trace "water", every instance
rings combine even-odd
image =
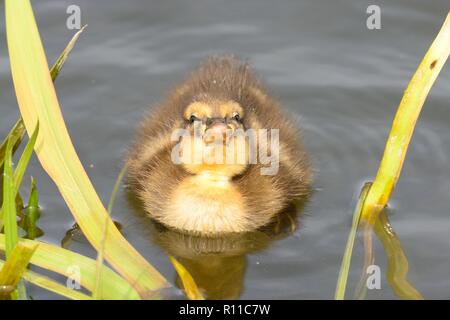
[[[168,89],[210,53],[234,53],[250,61],[285,107],[302,117],[305,140],[317,170],[316,191],[302,210],[298,228],[291,234],[283,234],[275,239],[265,234],[213,243],[182,239],[177,235],[158,232],[149,220],[132,209],[123,192],[118,197],[113,216],[123,225],[123,235],[171,281],[175,281],[175,274],[164,250],[182,249],[187,256],[192,251],[221,251],[222,255],[198,260],[181,259],[205,282],[226,278],[222,294],[239,298],[295,299],[332,298],[357,196],[363,183],[375,175],[394,114],[408,81],[437,32],[449,8],[448,1],[426,1],[416,0],[376,1],[381,7],[382,30],[369,31],[366,27],[366,8],[373,1],[295,1],[212,1],[208,0],[150,1],[97,1],[77,0],[82,12],[82,23],[89,24],[55,84],[64,116],[77,151],[101,198],[107,202],[137,121],[148,106],[157,103]],[[449,161],[450,155],[449,98],[450,72],[447,64],[432,90],[419,120],[399,183],[391,201],[390,219],[409,260],[409,281],[427,298],[450,298],[450,232],[450,178]],[[59,244],[73,223],[71,215],[53,184],[34,158],[28,172],[37,179],[43,211],[39,224],[46,234],[40,240]],[[55,60],[74,32],[65,28],[66,7],[74,1],[48,1],[32,2],[50,63]],[[0,137],[4,137],[18,115],[9,69],[5,39],[4,20],[0,24],[1,39],[0,54]],[[386,259],[380,243],[375,242],[375,258],[382,271],[381,289],[368,291],[367,298],[397,298],[386,279]],[[358,240],[349,285],[350,298],[360,275],[363,255],[362,243]],[[76,239],[69,248],[93,256],[94,251],[81,239]],[[51,294],[32,287],[30,292],[36,298],[55,298]],[[207,270],[201,262],[210,261]]]

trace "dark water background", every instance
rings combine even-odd
[[[101,198],[107,203],[136,123],[144,110],[161,99],[164,93],[210,53],[234,53],[250,61],[285,107],[302,117],[305,140],[317,170],[316,191],[303,210],[298,229],[291,235],[266,244],[264,250],[254,250],[243,256],[223,260],[210,276],[218,276],[231,265],[229,274],[236,276],[229,284],[234,297],[278,299],[332,298],[357,196],[363,183],[375,175],[394,114],[408,81],[440,27],[450,7],[448,1],[399,0],[393,1],[295,0],[273,1],[263,0],[237,1],[184,0],[174,1],[126,1],[48,0],[32,2],[50,64],[55,60],[74,32],[66,28],[66,6],[77,3],[81,8],[83,24],[90,24],[77,44],[56,83],[60,104],[76,149]],[[409,260],[409,280],[427,298],[450,298],[450,89],[450,68],[446,65],[432,90],[419,120],[399,183],[390,204],[393,209],[390,218]],[[151,223],[131,209],[122,192],[118,197],[113,216],[122,224],[124,236],[172,282],[175,274],[162,247],[154,243]],[[45,233],[41,240],[58,244],[73,223],[72,217],[54,185],[34,158],[28,172],[36,178],[43,210],[39,225]],[[3,16],[0,23],[0,137],[4,137],[18,116],[7,56]],[[385,278],[386,260],[381,246],[375,242],[375,255],[383,273],[381,290],[368,291],[368,298],[396,298]],[[367,30],[366,25],[366,7],[371,4],[381,5],[381,30]],[[351,294],[359,275],[362,259],[362,244],[358,240],[349,285]],[[80,239],[69,248],[92,256],[94,251]],[[33,288],[30,293],[36,298],[51,298],[51,294]],[[233,238],[230,245],[235,249],[242,243]]]

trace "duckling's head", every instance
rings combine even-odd
[[[229,56],[215,56],[210,58],[177,87],[172,91],[167,104],[173,108],[172,117],[176,117],[171,123],[178,128],[182,128],[188,134],[176,136],[172,141],[179,139],[185,142],[173,151],[181,153],[183,160],[175,163],[182,164],[185,170],[192,174],[211,173],[228,179],[244,173],[250,164],[255,163],[256,149],[260,147],[254,133],[259,129],[264,128],[268,129],[279,128],[280,121],[277,121],[281,116],[277,105],[265,92],[261,83],[251,70],[248,64]]]
[[[241,173],[246,169],[248,162],[248,144],[244,134],[245,127],[244,122],[244,110],[238,102],[231,100],[226,101],[219,99],[203,99],[191,103],[187,105],[183,113],[185,128],[189,134],[181,137],[181,152],[188,155],[183,162],[184,169],[193,174],[211,174],[226,178],[230,178]]]

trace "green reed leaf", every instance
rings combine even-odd
[[[80,284],[88,290],[92,291],[95,285],[96,265],[96,261],[90,258],[55,245],[36,240],[20,239],[18,243],[33,244],[39,244],[29,263],[42,268],[69,277],[73,274],[74,268],[80,271]],[[107,266],[103,266],[102,279],[103,295],[104,299],[139,299],[139,296],[133,287],[125,280]],[[0,250],[5,251],[5,235],[0,234]]]
[[[24,124],[21,118],[19,118],[4,140],[0,146],[0,168],[4,165],[5,155],[8,139],[10,139],[13,146],[12,150],[15,151],[20,144],[23,138],[26,131]]]
[[[12,152],[13,144],[12,139],[8,139],[5,155],[4,171],[3,180],[3,203],[2,210],[4,223],[5,243],[6,243],[5,247],[6,257],[8,258],[17,243],[18,239],[15,198],[16,194],[15,193],[13,171],[12,156]]]
[[[363,188],[360,194],[359,198],[353,217],[351,229],[348,237],[347,244],[345,249],[339,274],[335,294],[335,300],[343,300],[345,296],[346,287],[350,268],[353,249],[359,223],[365,199],[370,188],[371,183],[366,183]]]
[[[39,274],[35,272],[25,269],[22,275],[23,279],[35,285],[47,290],[55,293],[64,297],[75,300],[90,300],[91,298],[87,295],[78,291],[67,288],[66,286],[59,283],[54,280],[47,277]],[[4,261],[0,260],[0,268],[6,265]]]
[[[0,272],[0,286],[11,286],[16,287],[19,283],[21,279],[22,275],[26,269],[32,256],[37,248],[36,244],[31,245],[29,244],[18,243],[14,248],[10,254],[6,262],[3,266]]]

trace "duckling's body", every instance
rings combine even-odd
[[[168,226],[185,231],[204,234],[250,231],[266,224],[293,200],[306,195],[312,178],[310,166],[299,137],[298,126],[284,115],[275,101],[271,99],[246,65],[228,56],[211,58],[171,93],[158,110],[148,115],[142,122],[128,158],[128,181],[130,189],[142,200],[145,209],[151,217]],[[277,162],[276,174],[268,175],[261,174],[267,166],[261,162],[253,163],[248,152],[230,146],[238,143],[237,133],[249,129],[279,129],[279,147],[270,149],[270,154]],[[181,163],[174,161],[174,148],[188,141],[178,149],[180,155],[191,154],[192,160],[197,146],[202,148],[204,158],[200,161],[185,161]],[[231,157],[233,161],[210,163],[208,159],[218,154],[218,150]],[[181,128],[187,131],[189,135],[174,139],[173,132]],[[198,128],[201,138],[192,142],[188,138],[195,136]],[[211,144],[211,136],[220,138],[220,144]],[[275,146],[275,142],[269,142],[270,147]],[[249,142],[245,139],[245,146],[250,146]]]

